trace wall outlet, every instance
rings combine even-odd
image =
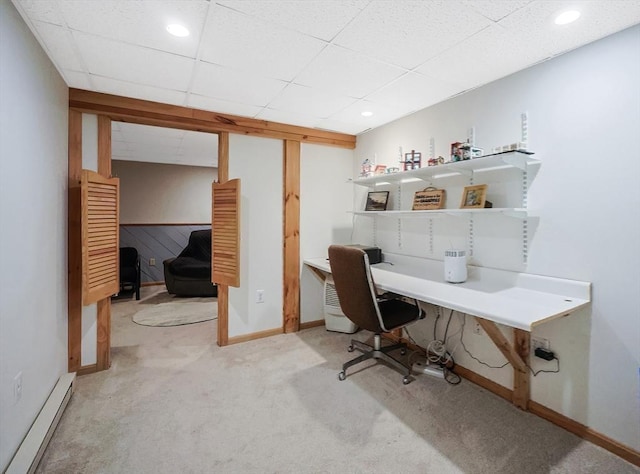
[[[532,336],[531,339],[531,352],[535,352],[535,349],[540,348],[544,349],[548,351],[550,350],[550,342],[548,339],[536,336]]]
[[[149,259],[149,265],[151,266],[155,266],[156,264],[156,259],[152,257],[152,258]]]
[[[264,290],[257,290],[256,293],[256,303],[264,303]]]
[[[482,328],[479,322],[478,321],[474,321],[473,328],[472,330],[474,334],[479,335],[483,334],[482,333]]]
[[[23,385],[22,378],[22,372],[20,371],[14,378],[13,388],[14,390],[14,403],[16,403],[20,401],[22,394],[22,389]]]

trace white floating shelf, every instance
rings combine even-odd
[[[528,217],[528,210],[523,208],[483,208],[481,209],[444,209],[432,210],[410,211],[411,210],[403,211],[392,210],[386,211],[352,211],[354,215],[373,217],[400,218],[436,218],[443,217],[448,215],[453,216],[464,217],[480,215],[494,215],[499,214],[520,219],[524,219]]]
[[[518,151],[510,151],[480,157],[473,159],[455,162],[446,163],[441,165],[429,166],[418,169],[396,173],[377,175],[366,178],[359,178],[352,181],[356,184],[364,186],[368,186],[388,184],[400,182],[409,182],[419,180],[425,180],[442,178],[450,176],[461,175],[471,176],[475,172],[514,167],[523,170],[532,165],[541,163],[540,160],[532,158],[532,152]]]

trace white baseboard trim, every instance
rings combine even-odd
[[[34,473],[63,413],[71,397],[76,374],[74,373],[65,374],[61,376],[13,458],[5,472],[7,474],[15,474]]]

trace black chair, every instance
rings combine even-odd
[[[141,273],[140,264],[140,258],[137,249],[132,247],[123,247],[119,249],[120,251],[120,292],[129,289],[135,290],[136,300],[140,300]]]
[[[355,348],[364,353],[360,356],[343,364],[342,370],[337,377],[343,381],[346,377],[346,370],[351,366],[372,358],[383,361],[404,374],[403,383],[408,384],[414,379],[411,375],[411,369],[388,354],[400,348],[402,354],[406,353],[406,345],[402,343],[381,347],[381,334],[401,328],[424,317],[424,313],[416,300],[413,304],[401,300],[399,295],[378,295],[371,273],[367,254],[361,249],[347,246],[331,245],[328,252],[331,271],[341,308],[346,317],[358,326],[374,333],[374,346],[353,339],[348,349],[351,353]]]
[[[168,293],[178,296],[193,296],[204,297],[217,296],[217,286],[211,282],[212,271],[211,260],[212,237],[211,229],[191,231],[187,245],[177,257],[168,259],[163,261],[165,281]]]

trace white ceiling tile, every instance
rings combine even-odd
[[[414,110],[418,110],[430,106],[462,91],[462,88],[457,84],[443,81],[417,73],[411,72],[394,81],[383,88],[366,97],[366,100],[377,103],[400,106]]]
[[[112,158],[127,161],[182,164],[197,166],[217,166],[217,144],[218,138],[216,134],[134,124],[119,122],[112,122]]]
[[[524,68],[547,57],[546,52],[533,48],[513,48],[512,46],[517,40],[513,33],[496,24],[461,42],[445,54],[440,55],[428,61],[415,71],[452,84],[460,85],[460,91],[475,87],[492,81]],[[500,58],[500,62],[493,59],[497,53]]]
[[[218,138],[217,134],[199,132],[187,131],[182,141],[179,151],[179,158],[180,162],[196,166],[217,166],[218,162]]]
[[[196,94],[188,94],[187,106],[202,110],[214,111],[224,114],[236,115],[246,117],[255,117],[260,111],[262,107],[243,104]]]
[[[331,119],[347,123],[357,123],[362,129],[373,128],[405,115],[415,110],[413,106],[399,105],[392,105],[373,102],[366,100],[361,100],[357,102],[330,117]],[[362,111],[368,111],[374,114],[369,117],[362,117]]]
[[[329,131],[337,131],[343,133],[356,135],[369,129],[369,126],[364,126],[358,123],[344,122],[337,120],[332,119],[321,119],[316,126],[316,128]]]
[[[84,68],[78,56],[74,47],[74,41],[70,31],[63,27],[43,22],[37,21],[33,23],[41,40],[44,44],[48,54],[60,69],[68,69],[83,72]]]
[[[532,2],[533,0],[467,0],[462,3],[474,9],[477,12],[493,21],[498,21]]]
[[[368,58],[341,47],[329,46],[293,81],[298,84],[316,88],[341,95],[357,98],[361,98],[371,93],[382,86],[405,73],[403,69]]]
[[[186,99],[186,93],[173,90],[163,89],[156,87],[97,76],[90,76],[91,80],[94,85],[96,91],[133,98],[174,105],[184,106]]]
[[[262,76],[289,81],[326,46],[325,42],[286,28],[279,27],[224,7],[216,6],[209,16],[206,33],[202,45],[201,60],[250,73],[256,73]]]
[[[91,74],[134,83],[181,91],[187,91],[194,64],[194,60],[172,54],[118,42],[82,33],[74,32],[73,35],[88,70]]]
[[[93,90],[93,86],[91,82],[88,74],[76,71],[62,70],[62,75],[68,87],[87,90]]]
[[[23,11],[32,21],[41,21],[51,23],[57,25],[65,25],[64,19],[57,3],[53,1],[35,0],[14,0],[14,3],[18,9]]]
[[[193,83],[192,92],[201,95],[261,107],[267,105],[286,86],[285,82],[236,71],[200,61]]]
[[[345,0],[329,2],[321,0],[289,1],[285,3],[281,0],[253,0],[235,1],[218,1],[217,3],[286,28],[292,29],[329,42],[368,4],[370,0]],[[284,4],[287,8],[282,8]]]
[[[384,61],[410,69],[414,68],[428,59],[458,43],[461,39],[470,36],[491,24],[490,20],[463,5],[460,1],[409,1],[379,0],[369,4],[365,10],[336,37],[334,43]]]
[[[574,8],[576,4],[572,1],[563,0],[559,1],[539,0],[528,5],[500,21],[499,25],[507,29],[512,33],[515,43],[513,49],[528,51],[534,50],[548,57],[565,52],[630,26],[640,23],[640,1],[620,1],[612,0],[605,2],[581,2],[577,8],[582,14],[576,22],[567,25],[557,26],[553,20],[558,13],[570,7]]]
[[[290,84],[267,106],[271,109],[279,109],[285,111],[299,113],[320,118],[326,118],[358,100],[347,96],[335,94],[312,88],[295,84]]]
[[[201,33],[209,6],[208,1],[158,0],[119,0],[97,1],[57,0],[68,26],[72,29],[115,40],[195,58]],[[166,30],[166,26],[171,23],[178,23],[188,28],[191,34],[184,38],[178,38],[169,34]]]
[[[249,117],[257,117],[355,134],[395,119],[467,89],[471,89],[640,22],[640,0],[600,0],[580,1],[582,16],[576,23],[559,28],[552,24],[554,14],[575,1],[571,0],[236,0],[12,0],[69,86],[107,93]],[[164,28],[169,16],[191,28],[192,36],[182,40],[167,35]],[[376,114],[368,119],[359,115],[365,105]],[[133,151],[125,140],[118,152],[131,155]],[[181,147],[176,154],[162,159],[183,160]],[[143,159],[157,161],[160,151]]]

